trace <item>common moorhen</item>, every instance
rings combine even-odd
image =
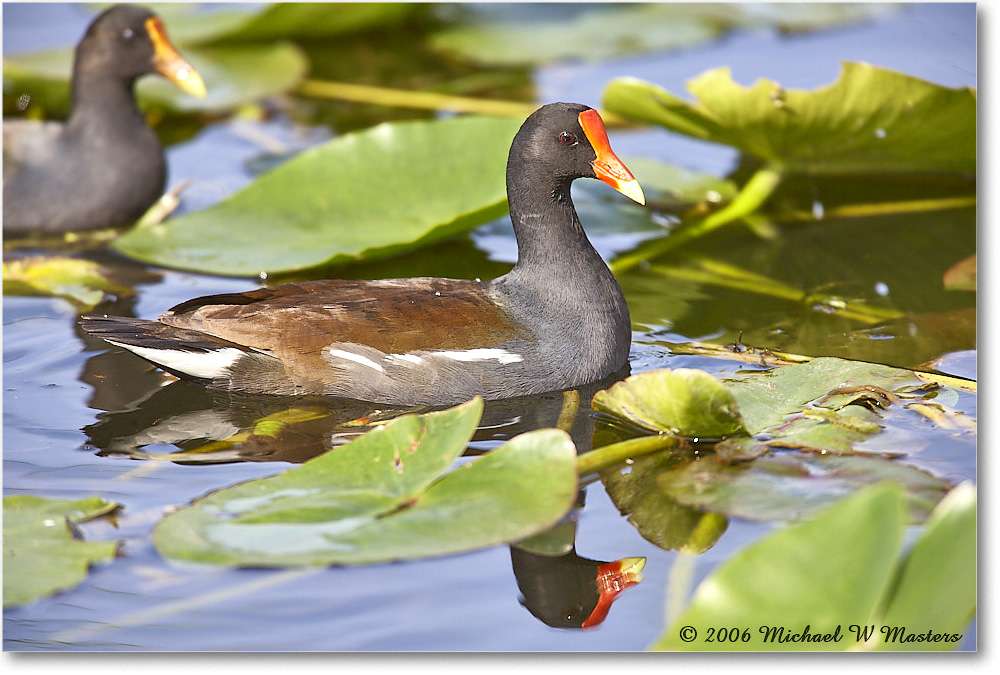
[[[54,233],[126,225],[138,219],[162,194],[166,177],[166,166],[160,141],[137,108],[133,90],[135,79],[149,73],[160,73],[191,95],[205,97],[205,88],[200,76],[169,42],[162,20],[145,8],[120,4],[103,12],[91,23],[76,49],[72,77],[72,110],[66,124],[17,120],[3,124],[3,232],[8,235],[23,235],[31,232]]]
[[[175,306],[153,321],[115,317],[83,317],[80,324],[90,333],[126,349],[179,376],[223,389],[276,394],[323,394],[393,405],[447,405],[479,395],[490,401],[576,387],[621,371],[627,362],[631,333],[629,312],[618,282],[584,234],[570,195],[571,182],[578,177],[598,178],[641,204],[645,201],[637,181],[612,151],[599,112],[581,104],[553,103],[542,107],[528,117],[512,141],[506,177],[510,211],[519,250],[517,264],[505,275],[487,282],[429,277],[364,281],[311,281],[194,299]]]

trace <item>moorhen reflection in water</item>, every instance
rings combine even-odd
[[[182,463],[218,463],[244,461],[280,461],[300,463],[349,441],[383,421],[407,412],[425,412],[433,408],[378,406],[354,400],[319,396],[293,397],[240,394],[207,389],[181,380],[164,385],[164,374],[118,350],[95,355],[88,362],[80,378],[94,388],[90,406],[106,410],[98,413],[96,422],[84,428],[90,446],[103,455],[167,459]],[[484,403],[484,413],[473,441],[504,441],[529,430],[558,426],[568,430],[579,451],[589,450],[594,428],[594,418],[589,403],[595,393],[628,374],[627,370],[579,389]],[[263,420],[277,422],[281,430],[262,434],[254,432]],[[474,446],[468,454],[478,452]]]
[[[622,591],[642,581],[641,571],[645,565],[645,558],[635,557],[609,562],[605,562],[579,557],[574,548],[564,555],[552,556],[530,552],[513,545],[510,550],[513,569],[522,598],[522,605],[534,616],[547,625],[556,628],[592,628],[605,620],[612,604]]]

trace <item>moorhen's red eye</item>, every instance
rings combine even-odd
[[[562,144],[568,146],[576,144],[577,140],[575,134],[565,131],[560,134],[559,139]]]

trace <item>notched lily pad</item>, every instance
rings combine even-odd
[[[115,556],[119,546],[118,542],[83,541],[75,530],[74,525],[112,512],[119,508],[115,503],[99,497],[71,501],[54,500],[27,495],[20,495],[3,498],[3,604],[5,608],[26,603],[74,587],[85,578],[91,565],[109,560]]]
[[[592,403],[595,410],[621,418],[645,430],[694,438],[720,438],[743,431],[743,424],[733,395],[722,383],[704,371],[689,369],[664,369],[641,373],[629,377],[608,389],[597,392]]]
[[[711,41],[723,31],[718,24],[665,4],[635,4],[615,6],[556,6],[554,12],[548,7],[529,8],[517,7],[524,16],[504,18],[504,8],[493,9],[483,21],[446,29],[434,35],[431,41],[432,47],[476,62],[493,65],[525,65],[575,60],[594,61],[653,51],[675,50]]]
[[[571,509],[577,492],[576,451],[567,434],[557,430],[541,430],[521,435],[486,455],[447,473],[471,439],[482,410],[482,402],[478,398],[455,408],[419,416],[406,415],[280,475],[218,491],[165,518],[155,529],[154,539],[159,552],[170,558],[239,566],[275,566],[361,564],[445,555],[522,539],[550,527]]]
[[[521,121],[504,118],[468,117],[437,121],[389,123],[338,138],[305,151],[214,206],[169,220],[159,226],[133,229],[112,243],[118,251],[147,263],[214,274],[242,276],[294,271],[327,263],[382,257],[470,230],[477,225],[503,215],[507,209],[505,174],[507,153]]]
[[[747,88],[733,82],[728,67],[710,70],[688,82],[688,90],[698,99],[691,104],[654,85],[631,77],[613,80],[604,91],[604,105],[609,111],[634,119],[664,126],[673,131],[709,141],[729,145],[787,172],[814,174],[947,172],[973,175],[976,170],[976,90],[969,88],[951,89],[893,71],[859,63],[844,62],[840,78],[834,84],[811,91],[783,89],[778,83],[762,79]]]

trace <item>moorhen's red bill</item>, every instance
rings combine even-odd
[[[163,193],[166,177],[166,166],[160,141],[137,108],[133,91],[135,79],[150,73],[162,74],[192,96],[205,97],[205,89],[201,77],[170,43],[161,19],[145,8],[120,4],[103,12],[91,23],[76,49],[72,77],[72,110],[66,124],[20,120],[3,123],[3,230],[6,235],[22,235],[34,232],[53,233],[127,225],[138,219]]]
[[[153,321],[114,317],[82,317],[82,328],[181,377],[236,391],[281,394],[322,394],[392,405],[441,405],[459,403],[477,395],[491,401],[576,387],[618,373],[627,363],[631,334],[628,308],[618,282],[584,234],[570,195],[570,184],[578,177],[598,178],[641,204],[645,202],[640,186],[611,149],[598,111],[579,104],[555,103],[544,106],[527,118],[512,142],[507,168],[507,192],[519,253],[511,272],[491,281],[426,278],[291,283],[242,293],[208,296],[181,303]]]

